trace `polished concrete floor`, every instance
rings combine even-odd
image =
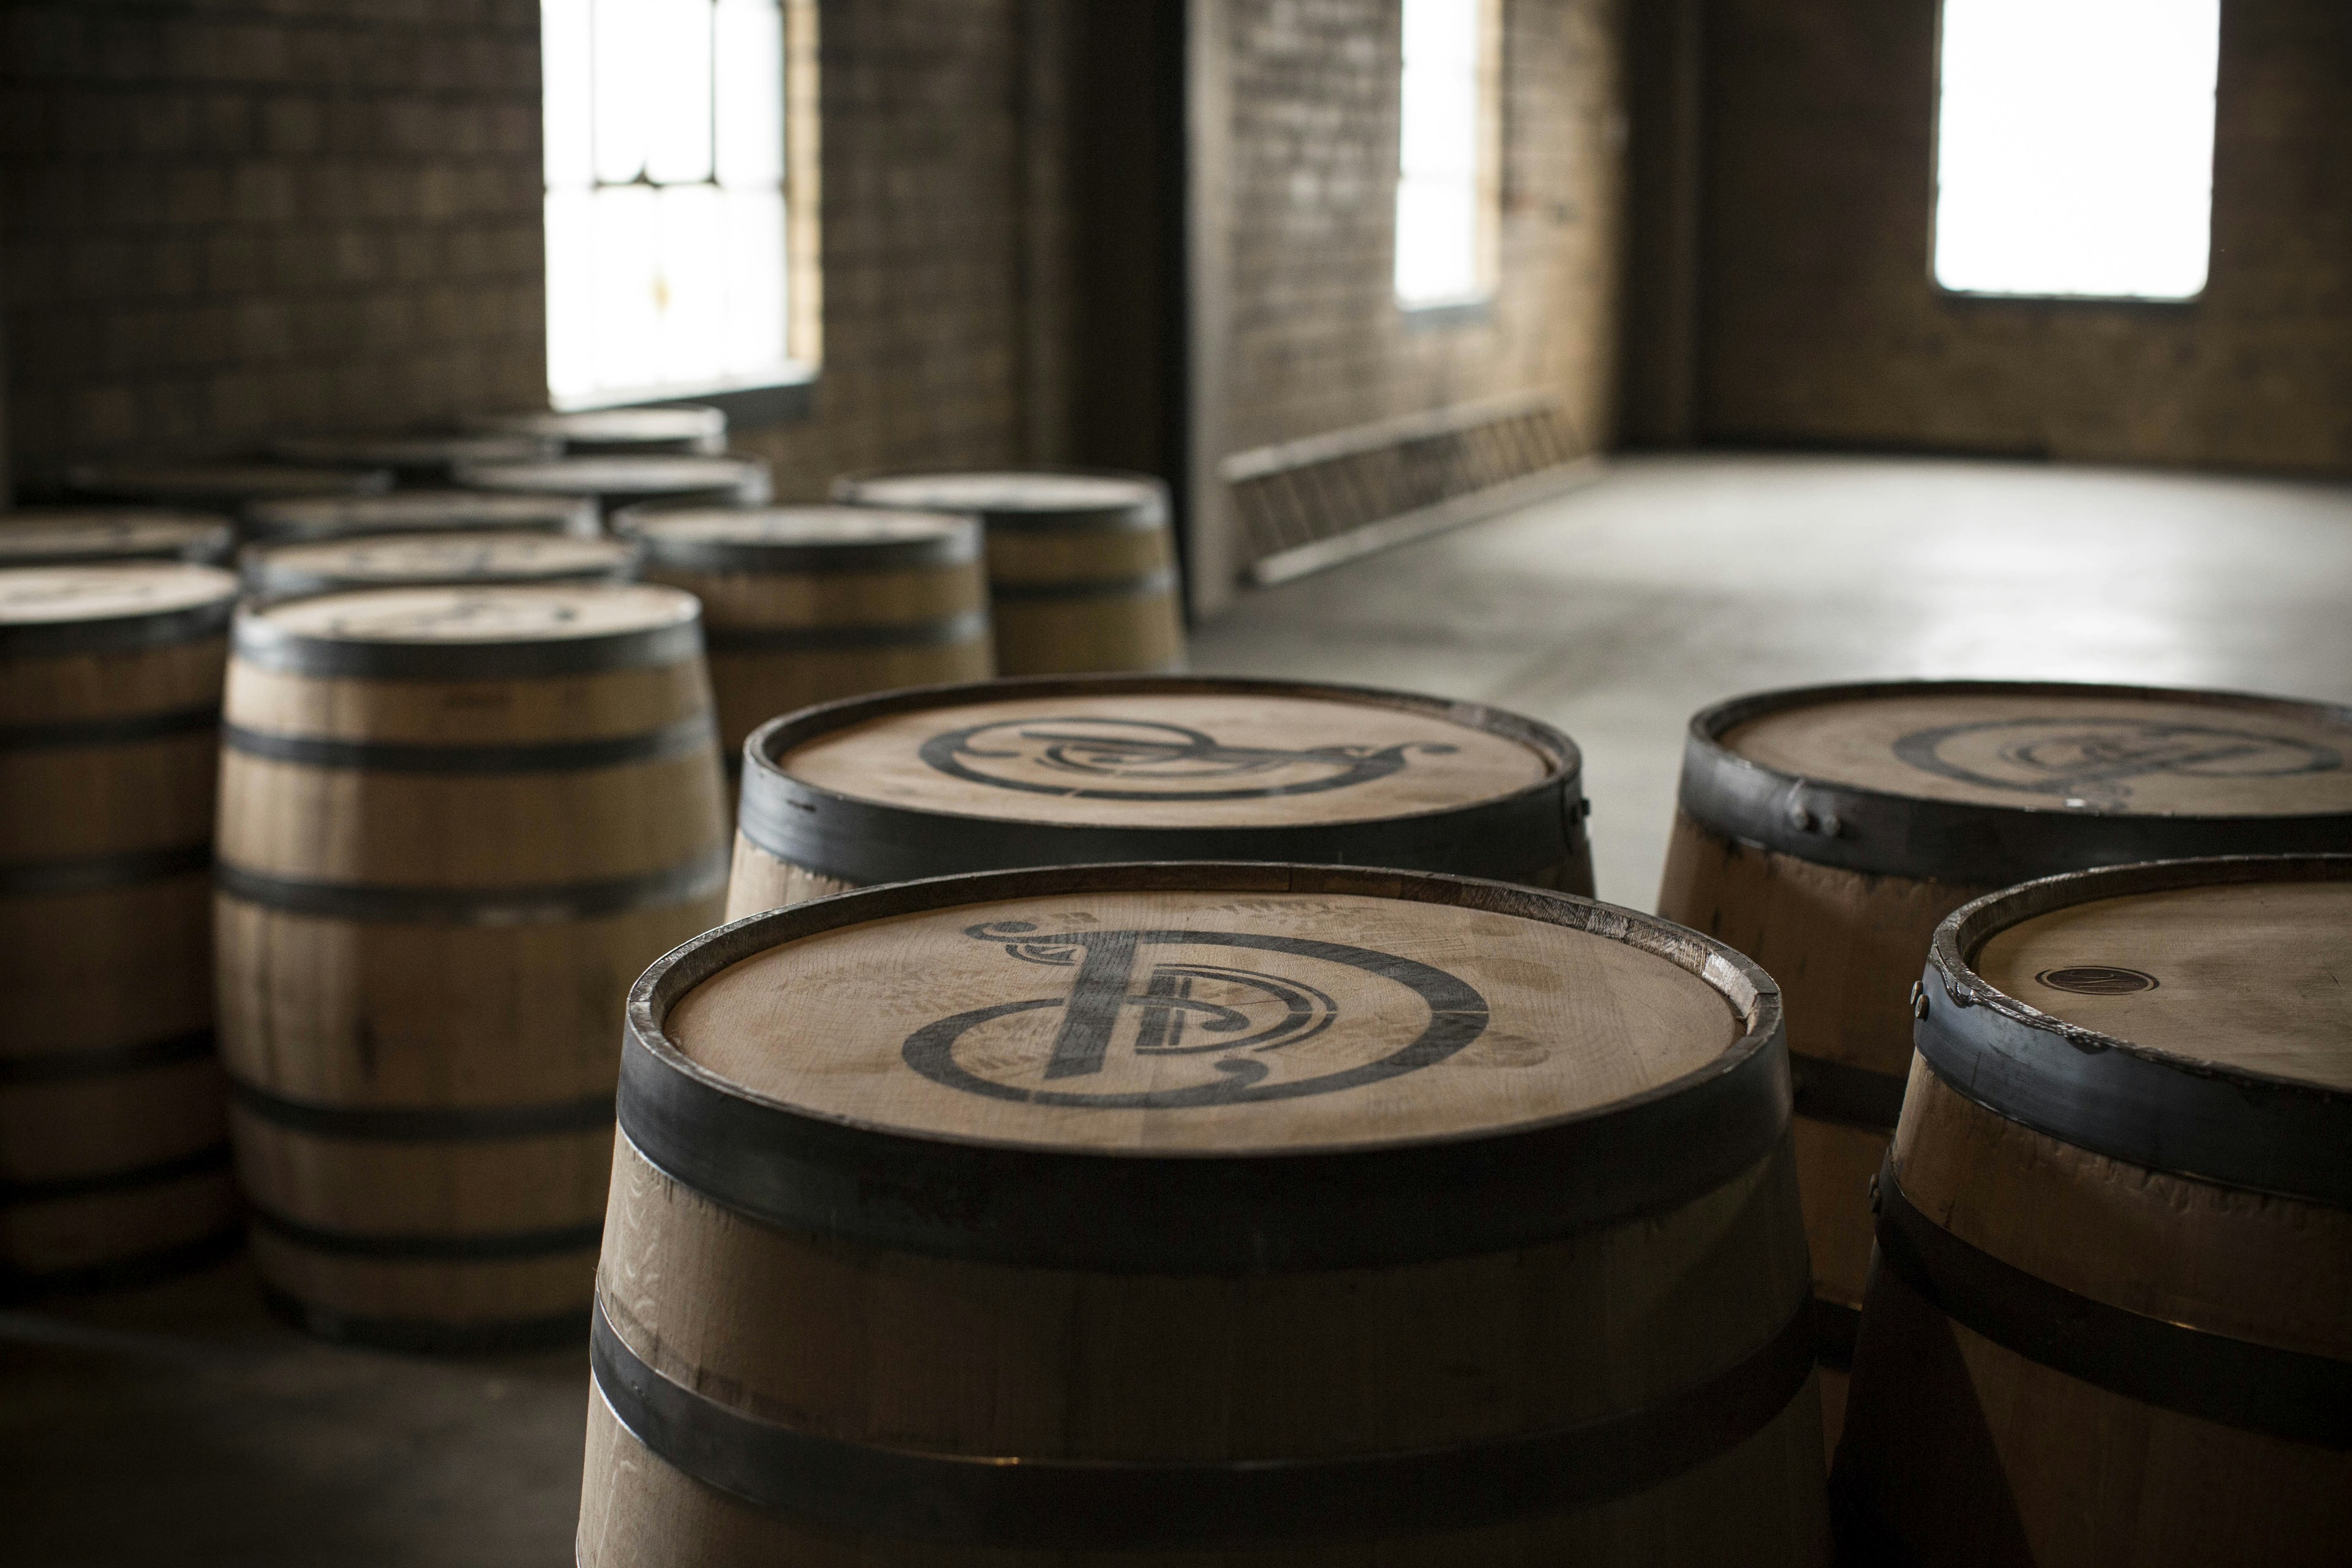
[[[1715,698],[1779,684],[1917,675],[2042,676],[2231,687],[2352,700],[2352,488],[1964,462],[1712,457],[1619,460],[1594,485],[1554,501],[1248,597],[1195,642],[1198,668],[1417,688],[1512,707],[1562,725],[1585,749],[1601,897],[1646,907],[1655,895],[1685,718]],[[273,1323],[239,1263],[175,1284],[101,1300],[41,1303],[0,1315],[0,1563],[29,1568],[138,1564],[553,1568],[570,1560],[587,1380],[583,1352],[466,1362],[373,1354],[320,1345]]]

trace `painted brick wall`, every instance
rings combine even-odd
[[[1227,447],[1238,450],[1515,392],[1556,391],[1589,448],[1608,445],[1612,425],[1622,118],[1617,0],[1507,0],[1504,7],[1504,207],[1498,296],[1486,321],[1454,325],[1417,326],[1392,300],[1392,240],[1399,58],[1397,0],[1231,0],[1233,116],[1231,333],[1228,355]]]
[[[1984,301],[1941,296],[1928,281],[1936,0],[1717,0],[1706,25],[1705,247],[1699,302],[1698,426],[1703,438],[2036,453],[2063,458],[2352,473],[2352,7],[2338,0],[2231,0],[2223,6],[2211,279],[2203,299],[2179,306]]]
[[[230,449],[272,431],[404,423],[543,400],[538,13],[534,0],[226,0],[170,4],[111,0],[21,0],[0,12],[0,171],[11,435],[20,484],[38,489],[73,459],[122,449]]]

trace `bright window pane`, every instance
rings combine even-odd
[[[548,358],[550,395],[562,406],[755,383],[788,363],[783,17],[780,0],[542,0],[545,83]]]
[[[1482,77],[1484,0],[1403,0],[1399,178],[1396,206],[1395,286],[1399,301],[1409,307],[1460,302],[1483,295],[1480,258],[1480,157],[1483,125]]]
[[[2220,0],[1944,0],[1934,270],[1939,284],[1958,291],[2011,295],[2185,299],[2200,292],[2208,279]]]

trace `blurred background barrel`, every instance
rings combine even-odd
[[[631,508],[613,519],[616,531],[644,543],[646,578],[693,592],[701,600],[724,746],[733,767],[751,731],[772,717],[821,702],[877,690],[985,678],[992,668],[980,527],[967,517],[833,506]]]
[[[1999,888],[2058,872],[2141,860],[2227,853],[2293,852],[2352,846],[2352,710],[2277,699],[2149,688],[1990,681],[1922,681],[1802,689],[1739,698],[1698,713],[1688,731],[1679,799],[1658,910],[1751,955],[1783,983],[1788,1001],[1799,1162],[1819,1297],[1832,1442],[1871,1244],[1867,1188],[1895,1126],[1912,1058],[1913,982],[1936,925],[1961,903]]]
[[[508,529],[593,535],[601,531],[601,517],[593,498],[575,495],[507,494],[463,489],[415,489],[380,495],[348,497],[306,497],[258,502],[246,509],[247,535],[259,541],[313,539],[364,534],[414,533],[436,530],[477,531]]]
[[[358,537],[246,546],[240,560],[247,591],[263,599],[277,599],[358,589],[457,584],[476,585],[630,580],[637,575],[641,552],[632,542],[531,531],[509,530]]]
[[[222,511],[241,519],[246,508],[257,502],[299,496],[380,494],[391,489],[394,479],[390,469],[300,466],[254,461],[158,461],[83,465],[69,471],[67,483],[76,495],[101,500]]]
[[[835,482],[835,499],[859,505],[965,513],[983,522],[998,671],[1004,675],[1171,670],[1183,662],[1182,613],[1165,485],[1147,476],[1107,472],[979,471],[847,476]]]
[[[230,521],[218,515],[159,508],[85,506],[33,508],[0,513],[0,569],[150,560],[225,566],[234,555],[236,531]]]
[[[1939,1567],[2029,1562],[2053,1568],[2130,1563],[2163,1568],[2242,1562],[2301,1568],[2342,1564],[2352,1539],[2352,855],[2176,861],[2060,876],[1970,903],[1940,926],[1924,977],[1909,1095],[1875,1194],[1876,1237],[1835,1479],[1858,1560]]]
[[[684,453],[716,454],[725,451],[728,425],[723,410],[707,405],[674,405],[660,407],[601,409],[569,412],[536,411],[479,416],[468,422],[472,428],[487,433],[517,435],[556,442],[567,455]]]
[[[605,517],[625,506],[650,502],[757,505],[771,500],[772,485],[768,466],[762,459],[702,455],[565,457],[540,462],[460,465],[456,473],[461,484],[489,490],[557,494],[593,499]]]
[[[1592,886],[1580,750],[1565,733],[1521,716],[1472,703],[1349,686],[1202,677],[1100,676],[999,680],[852,699],[784,717],[760,729],[747,746],[730,904],[730,919],[856,886],[974,871],[1114,861],[1257,860],[1389,867],[1494,879],[1590,895]]]
[[[269,445],[273,458],[298,465],[391,470],[399,485],[445,485],[450,481],[455,465],[464,462],[529,461],[557,456],[561,447],[553,438],[522,434],[372,433],[317,434],[280,437]]]
[[[222,1026],[239,1177],[253,1211],[255,1255],[271,1293],[313,1331],[383,1343],[448,1349],[572,1337],[582,1332],[604,1199],[616,1057],[612,1023],[631,980],[654,956],[718,920],[726,860],[717,747],[695,601],[669,588],[632,584],[383,591],[332,595],[244,612],[237,620],[224,729],[218,944]]]
[[[209,905],[218,704],[236,578],[205,565],[140,563],[0,571],[0,990],[9,998],[9,1026],[0,1033],[0,1292],[126,1282],[224,1256],[239,1240],[213,1030]]]
[[[1752,963],[1654,918],[1551,894],[1389,872],[1259,865],[1063,868],[877,889],[745,921],[667,954],[634,993],[592,1352],[595,1383],[578,1550],[583,1568],[713,1568],[825,1559],[875,1564],[1055,1563],[1822,1564],[1828,1556],[1823,1486],[1777,994]]]

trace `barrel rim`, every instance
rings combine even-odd
[[[593,497],[547,492],[468,490],[453,487],[403,489],[379,495],[291,497],[256,502],[245,509],[245,520],[257,545],[324,542],[343,538],[438,531],[541,530],[593,537],[602,531]],[[345,520],[348,513],[380,506],[430,511],[443,508],[443,516]],[[488,516],[492,507],[511,512],[524,507],[538,507],[541,515],[529,518]]]
[[[697,452],[567,452],[558,457],[533,462],[461,462],[452,465],[452,477],[460,485],[499,493],[549,493],[595,498],[627,498],[643,502],[663,499],[732,500],[746,504],[765,504],[772,494],[772,471],[764,459],[729,454]],[[704,467],[708,478],[640,488],[614,488],[605,484],[566,490],[560,482],[562,467],[574,464],[689,464]]]
[[[311,466],[390,468],[399,472],[443,472],[468,448],[505,444],[506,458],[553,456],[558,447],[554,438],[517,432],[409,431],[379,429],[277,436],[267,445],[269,455],[278,460]]]
[[[173,608],[74,619],[0,624],[0,660],[87,654],[131,653],[173,647],[226,636],[237,612],[238,578],[224,566],[184,561],[122,561],[62,563],[58,568],[25,568],[109,571],[118,567],[130,570],[166,568],[200,573],[220,579],[215,597]]]
[[[221,567],[234,556],[237,529],[231,517],[194,508],[95,503],[11,509],[0,514],[0,539],[17,527],[72,529],[75,525],[169,525],[186,531],[177,543],[145,549],[113,550],[62,548],[43,552],[0,553],[0,569],[9,570],[121,562],[162,561]]]
[[[737,827],[744,840],[768,855],[835,879],[866,886],[932,876],[1087,861],[1312,861],[1313,856],[1271,853],[1289,847],[1318,850],[1333,859],[1350,858],[1346,839],[1365,832],[1412,826],[1437,832],[1458,827],[1465,838],[1502,817],[1525,833],[1518,817],[1559,819],[1564,857],[1583,839],[1582,757],[1575,740],[1558,728],[1507,709],[1419,693],[1344,683],[1165,673],[1009,677],[911,687],[836,700],[774,718],[753,731],[744,743]],[[1546,776],[1503,794],[1415,811],[1338,821],[1208,826],[1071,824],[898,805],[827,789],[785,772],[777,758],[782,752],[865,721],[908,712],[1025,699],[1106,695],[1286,696],[1406,710],[1501,736],[1532,749],[1550,765]]]
[[[237,569],[249,595],[274,604],[340,592],[388,588],[525,584],[636,581],[645,554],[632,541],[522,527],[373,531],[255,541],[238,551]],[[579,563],[536,572],[459,577],[423,572],[404,575],[359,577],[284,564],[278,556],[296,550],[336,549],[410,539],[444,542],[477,539],[494,544],[535,535],[605,548],[611,557],[601,564]]]
[[[1997,988],[1973,969],[1973,958],[1994,934],[2039,915],[2103,899],[2194,887],[2270,882],[2352,880],[2352,854],[2213,857],[2119,866],[2045,878],[1976,899],[1938,925],[1927,959],[1914,1042],[1927,1065],[1946,1084],[1991,1112],[2074,1145],[2151,1170],[2340,1207],[2352,1207],[2352,1163],[2342,1152],[2352,1141],[2352,1092],[2235,1065],[2193,1059],[2060,1020]]]
[[[348,639],[292,632],[270,623],[266,616],[290,602],[248,603],[237,608],[230,628],[233,658],[274,672],[314,677],[464,681],[565,677],[662,666],[700,658],[704,650],[701,605],[693,595],[663,584],[631,583],[610,585],[667,594],[682,603],[688,613],[653,626],[624,627],[587,636],[531,639],[417,641]],[[451,585],[457,592],[524,592],[566,586],[562,584],[529,583],[509,584]],[[317,596],[361,598],[378,594],[413,592],[409,587],[379,587]],[[604,584],[574,584],[593,590]]]
[[[1827,702],[1930,694],[2103,697],[2317,713],[2352,729],[2352,707],[2289,697],[2208,689],[2027,680],[1923,679],[1785,688],[1736,697],[1700,710],[1689,723],[1677,803],[1685,815],[1713,832],[1801,860],[1857,872],[1987,887],[2119,863],[2229,854],[2316,853],[2352,842],[2352,811],[2253,815],[2143,813],[1933,799],[1793,773],[1736,753],[1721,739],[1734,728],[1767,715]]]
[[[1500,1251],[1675,1207],[1763,1161],[1788,1133],[1790,1100],[1780,989],[1761,968],[1723,943],[1665,920],[1574,895],[1434,873],[1257,862],[1131,862],[997,871],[856,889],[749,916],[681,943],[645,971],[627,998],[618,1104],[621,1131],[647,1162],[715,1203],[772,1227],[943,1257],[1110,1272],[1244,1275],[1280,1269],[1375,1267]],[[737,1083],[689,1059],[662,1026],[679,999],[730,965],[793,941],[881,918],[1094,889],[1352,895],[1471,908],[1588,931],[1668,961],[1711,987],[1733,1012],[1741,1034],[1707,1065],[1600,1107],[1494,1128],[1272,1151],[1108,1150],[902,1128],[792,1104]],[[1421,1199],[1441,1189],[1458,1200],[1436,1214]]]
[[[839,503],[769,502],[738,507],[656,501],[630,504],[616,510],[610,522],[614,534],[639,540],[651,563],[684,571],[766,573],[782,575],[899,571],[958,566],[978,562],[982,553],[982,525],[971,514],[906,508],[856,508]],[[795,542],[786,541],[675,539],[647,530],[647,525],[667,515],[705,512],[750,515],[839,510],[872,511],[938,523],[940,531],[929,536],[895,540]]]
[[[1148,531],[1166,527],[1170,520],[1170,489],[1165,480],[1143,471],[1104,467],[1067,466],[911,468],[855,470],[836,477],[828,492],[835,500],[848,505],[882,505],[900,510],[899,504],[869,502],[858,498],[865,486],[886,480],[962,478],[980,476],[1099,479],[1133,483],[1147,491],[1131,502],[1118,506],[1024,509],[932,507],[920,510],[948,510],[980,521],[986,527],[1018,532],[1093,531]]]
[[[388,468],[291,465],[257,458],[194,458],[86,463],[68,469],[65,483],[70,491],[97,498],[169,505],[231,505],[240,510],[264,499],[283,499],[297,495],[381,495],[393,489],[396,476]],[[239,469],[275,469],[305,477],[303,482],[317,481],[316,489],[285,489],[256,494],[231,487],[191,489],[180,485],[139,482],[139,474],[175,475]]]
[[[465,429],[494,433],[544,433],[561,445],[568,439],[563,431],[582,426],[625,426],[633,423],[642,427],[672,426],[671,430],[647,439],[674,440],[725,436],[729,425],[724,410],[718,405],[688,402],[651,406],[520,410],[471,416],[462,422]],[[611,436],[589,438],[610,441]]]

